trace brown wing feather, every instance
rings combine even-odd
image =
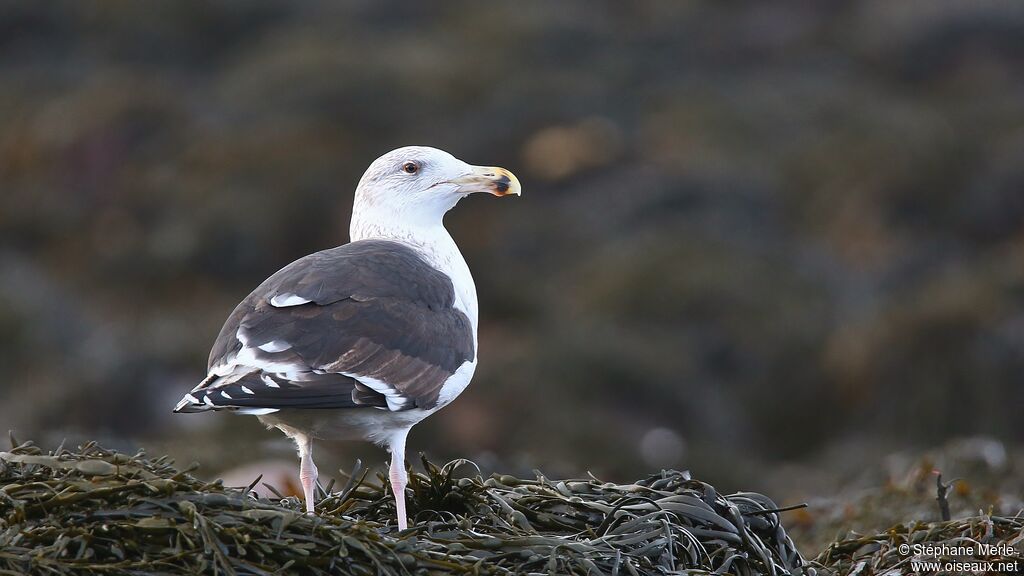
[[[403,409],[434,407],[443,384],[458,368],[475,357],[472,329],[468,316],[454,307],[454,288],[449,277],[435,269],[409,247],[394,242],[373,240],[356,242],[307,256],[281,269],[252,292],[229,316],[212,350],[209,365],[212,373],[236,362],[272,375],[274,381],[287,380],[295,391],[313,383],[345,386],[343,381],[315,377],[319,375],[346,375],[356,380],[345,389],[352,398],[352,405],[382,405],[383,392],[379,388],[382,382]],[[283,402],[288,390],[280,386],[265,394],[268,407],[317,407],[318,399],[330,398],[331,407],[340,407],[333,394],[294,392],[293,401]],[[261,393],[250,384],[246,407],[259,406]],[[211,401],[229,406],[230,401],[212,396]],[[295,402],[304,395],[309,397],[309,403]],[[218,389],[216,379],[208,385]]]

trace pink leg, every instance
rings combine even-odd
[[[318,471],[312,459],[312,442],[310,438],[306,436],[296,436],[295,439],[297,443],[300,459],[300,482],[303,488],[307,514],[314,514],[314,500],[315,494],[314,490],[318,476]]]
[[[389,447],[392,456],[389,474],[392,489],[395,497],[397,518],[399,530],[404,530],[408,528],[408,524],[405,500],[405,489],[407,485],[407,473],[405,467],[404,455],[407,430],[393,437]]]

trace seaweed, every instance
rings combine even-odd
[[[1024,516],[1004,517],[982,514],[974,517],[938,522],[910,522],[896,525],[881,533],[870,535],[851,533],[829,545],[811,564],[828,568],[838,574],[890,574],[911,573],[913,561],[936,559],[944,560],[965,558],[957,555],[914,554],[912,546],[931,542],[933,548],[941,550],[943,544],[952,549],[971,546],[980,551],[980,545],[1012,550],[1010,554],[977,554],[967,559],[982,559],[988,562],[1015,566],[1013,574],[1024,570]]]
[[[779,509],[770,498],[755,493],[719,494],[711,485],[690,478],[688,473],[670,470],[627,484],[606,483],[594,477],[564,480],[550,479],[538,472],[532,480],[497,474],[484,478],[470,461],[458,460],[439,466],[423,458],[423,472],[411,472],[408,498],[414,526],[400,533],[394,526],[394,509],[386,478],[355,471],[336,494],[328,487],[315,515],[306,515],[297,498],[259,499],[249,487],[235,488],[195,478],[193,466],[179,471],[167,457],[149,459],[143,451],[130,456],[89,443],[73,451],[61,447],[47,453],[32,443],[12,441],[13,449],[0,453],[0,574],[154,574],[195,573],[232,575],[305,574],[596,574],[619,575],[674,574],[816,574],[816,568],[806,564],[782,526]]]

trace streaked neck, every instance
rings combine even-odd
[[[354,207],[350,227],[350,235],[351,241],[370,239],[385,239],[397,241],[416,246],[423,246],[449,243],[454,247],[454,242],[444,229],[441,216],[419,213],[402,209],[386,208],[370,203],[357,202]]]

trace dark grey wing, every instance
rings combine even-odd
[[[209,361],[209,377],[180,402],[177,411],[235,408],[258,413],[282,408],[338,408],[370,406],[395,410],[434,407],[443,384],[466,362],[475,359],[474,341],[470,319],[455,307],[454,285],[449,277],[431,266],[411,248],[395,242],[367,239],[298,259],[266,280],[232,312],[215,342]]]

